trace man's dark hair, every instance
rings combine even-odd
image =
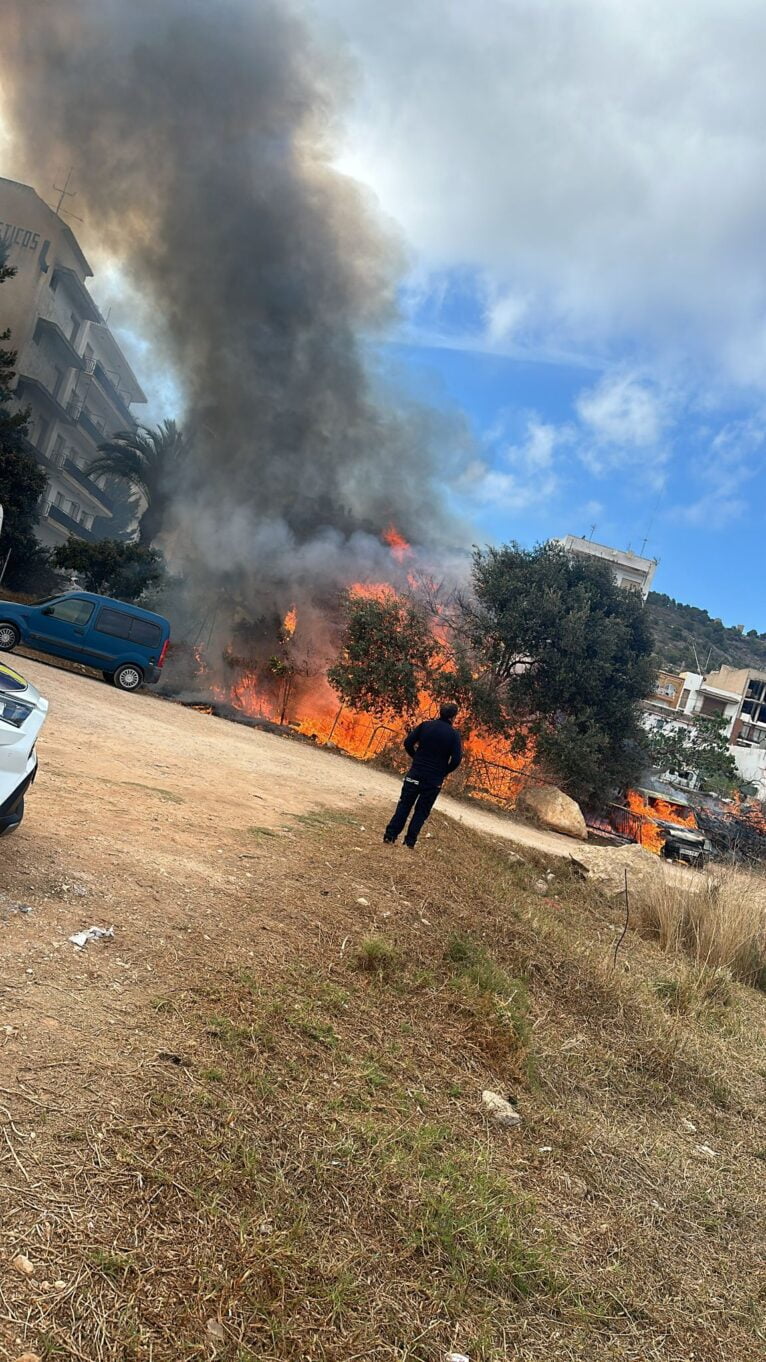
[[[450,701],[449,703],[445,703],[440,706],[440,718],[448,722],[452,723],[458,714],[458,705]]]

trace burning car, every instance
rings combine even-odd
[[[664,835],[664,841],[659,855],[666,859],[684,863],[699,869],[703,868],[707,857],[712,851],[712,845],[700,831],[671,823],[659,821],[657,825]]]
[[[0,663],[0,836],[17,829],[23,818],[25,796],[37,773],[36,742],[48,711],[48,701],[41,696],[35,687],[6,665]]]

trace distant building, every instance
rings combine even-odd
[[[147,401],[128,363],[90,295],[85,282],[93,274],[70,228],[30,187],[0,177],[0,239],[9,249],[9,263],[17,268],[17,276],[1,286],[3,328],[11,327],[11,345],[18,351],[16,396],[19,406],[30,408],[29,448],[49,477],[38,532],[40,540],[51,547],[65,541],[69,535],[90,539],[95,518],[112,516],[112,504],[100,485],[83,471],[97,452],[97,445],[118,430],[136,428],[131,405]]]
[[[568,535],[560,542],[567,552],[608,562],[612,567],[618,586],[639,591],[645,601],[648,595],[657,567],[657,561],[639,556],[631,552],[615,549],[584,538]]]
[[[766,799],[766,671],[725,667],[706,675],[684,671],[677,676],[670,673],[660,673],[656,692],[644,703],[645,725],[649,730],[659,724],[679,730],[690,727],[695,716],[719,718],[722,722],[732,756],[742,779],[756,786],[759,798]]]

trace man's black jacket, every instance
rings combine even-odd
[[[409,733],[404,741],[405,750],[413,760],[409,775],[422,783],[424,787],[440,786],[447,774],[457,769],[462,759],[462,747],[460,735],[448,721],[439,719],[422,722]]]

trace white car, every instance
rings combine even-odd
[[[36,742],[48,711],[48,701],[40,695],[36,688],[5,664],[0,664],[0,836],[14,830],[21,823],[24,812],[24,797],[37,772]]]

